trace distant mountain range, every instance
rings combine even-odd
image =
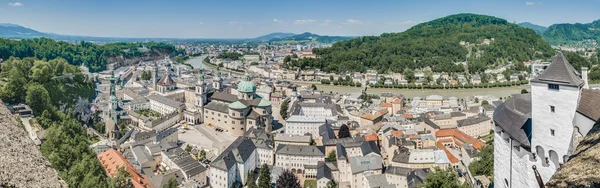
[[[356,37],[334,36],[325,36],[306,32],[301,34],[278,32],[272,33],[254,38],[221,39],[202,38],[192,39],[168,38],[135,38],[113,37],[102,37],[80,36],[64,35],[42,32],[15,24],[7,23],[0,23],[0,38],[19,39],[24,39],[44,37],[50,38],[55,40],[74,41],[82,41],[80,40],[95,42],[140,42],[148,40],[153,41],[178,41],[185,40],[208,41],[239,41],[260,42],[293,41],[313,41],[325,43],[332,43],[338,41],[351,39]]]
[[[275,38],[270,40],[270,42],[287,41],[289,41],[311,42],[311,41],[323,43],[333,43],[338,41],[349,40],[357,37],[347,36],[333,36],[319,35],[308,32],[307,32],[299,34],[282,38]]]
[[[278,32],[274,32],[276,33],[272,33],[265,35],[254,38],[254,40],[261,41],[268,41],[276,39],[280,39],[295,36],[293,35],[298,35],[294,33],[288,33]]]
[[[52,35],[53,34],[44,33],[28,28],[19,25],[6,23],[0,23],[0,36],[7,38],[25,38],[46,37],[51,37]]]
[[[576,23],[572,24],[570,23],[566,23],[554,24],[546,28],[542,26],[537,25],[527,22],[518,24],[523,27],[533,29],[537,33],[542,36],[545,41],[553,45],[566,44],[579,42],[585,40],[594,40],[600,43],[600,20],[597,20],[590,23]]]
[[[517,25],[527,28],[534,30],[537,33],[541,35],[543,33],[548,29],[548,27],[537,25],[534,24],[529,22],[522,22],[524,23],[520,23]]]

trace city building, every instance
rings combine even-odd
[[[495,187],[536,187],[547,182],[561,165],[568,161],[574,149],[582,138],[589,132],[594,124],[600,117],[600,112],[595,106],[599,105],[600,91],[587,89],[587,68],[583,68],[581,73],[574,69],[560,51],[549,66],[538,76],[531,80],[531,92],[527,94],[516,95],[497,107],[494,113],[494,177]],[[539,174],[540,179],[535,178]]]

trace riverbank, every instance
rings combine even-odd
[[[206,55],[203,55],[195,57],[189,59],[184,62],[188,64],[189,64],[195,69],[203,69],[215,71],[218,66],[211,64],[207,64],[207,63],[203,61],[207,56]],[[225,69],[220,71],[226,72],[230,72],[237,75],[241,75],[245,73],[243,72],[232,71],[228,69]]]
[[[519,86],[504,87],[484,88],[456,89],[408,89],[386,88],[367,88],[367,92],[375,94],[388,93],[398,93],[403,94],[406,98],[421,97],[425,97],[431,95],[439,95],[445,98],[452,97],[465,98],[463,97],[475,96],[490,95],[498,97],[505,97],[509,96],[513,94],[520,94],[521,90],[524,89],[529,90],[531,86],[527,85],[521,85]],[[318,89],[328,93],[330,92],[335,93],[356,95],[361,93],[362,87],[339,86],[329,85],[324,85],[319,83],[307,82],[294,82],[297,84],[303,86],[311,86],[313,83]]]

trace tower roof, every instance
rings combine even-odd
[[[171,77],[169,73],[170,72],[166,72],[161,78],[158,82],[157,84],[160,85],[167,86],[174,85],[175,83],[173,79]]]
[[[580,73],[576,70],[573,67],[567,60],[563,54],[560,51],[555,57],[551,64],[547,67],[545,71],[537,77],[531,80],[531,82],[545,83],[562,85],[573,86],[580,86],[584,84],[583,80],[580,77]]]

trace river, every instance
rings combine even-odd
[[[203,60],[208,56],[206,55],[200,55],[202,56],[193,57],[185,62],[188,63],[194,67],[194,69],[202,69],[214,71],[216,70],[216,66],[204,63]],[[228,69],[221,68],[221,72],[226,73],[228,73],[232,71],[230,71],[226,70]],[[235,72],[232,72],[234,74],[241,75],[244,73]]]

